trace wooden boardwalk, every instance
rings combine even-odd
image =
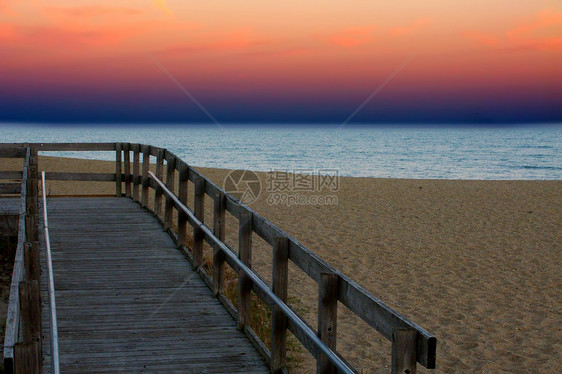
[[[270,372],[268,367],[244,333],[237,330],[236,323],[191,266],[159,223],[152,215],[128,198],[58,198],[47,201],[56,293],[61,373],[137,372],[226,373]],[[48,308],[45,304],[43,311],[43,329],[48,331]],[[49,355],[47,331],[43,346],[44,355]],[[43,300],[48,300],[46,293],[46,281],[42,281]],[[50,366],[46,361],[45,370]]]
[[[393,374],[415,372],[417,363],[429,369],[435,368],[437,339],[431,333],[405,318],[267,219],[232,196],[167,149],[136,143],[0,143],[0,158],[23,158],[23,171],[0,170],[0,194],[20,195],[20,202],[9,210],[20,213],[10,219],[17,222],[17,240],[4,339],[4,366],[7,373],[41,373],[41,366],[49,368],[50,354],[57,358],[57,345],[63,372],[196,372],[263,372],[284,373],[287,366],[287,335],[289,331],[317,361],[317,372],[357,372],[336,349],[338,322],[338,305],[344,306],[391,343],[391,366]],[[116,197],[62,198],[49,200],[49,217],[60,344],[50,347],[48,325],[56,326],[56,318],[50,320],[47,300],[54,298],[45,260],[49,255],[39,231],[38,186],[38,151],[115,151],[115,173],[51,172],[41,173],[42,180],[114,182]],[[318,293],[304,296],[318,300],[317,329],[287,303],[290,262],[318,285]],[[250,325],[252,294],[271,311],[271,348],[265,346]],[[252,236],[259,237],[270,246],[272,283],[268,284],[252,267]],[[237,305],[232,305],[225,295],[225,272],[229,268],[236,274],[238,282]],[[238,249],[225,243],[227,212],[238,228]],[[201,269],[204,242],[213,248],[212,275]],[[204,223],[206,198],[213,200],[212,221]],[[194,232],[190,252],[185,247],[188,229]],[[188,208],[188,189],[193,188],[193,209]],[[153,204],[149,204],[149,195],[154,193]]]

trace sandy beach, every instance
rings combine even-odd
[[[385,179],[344,177],[339,179],[339,191],[328,193],[337,197],[337,204],[329,205],[312,204],[298,205],[269,204],[267,191],[262,191],[258,200],[250,206],[392,307],[438,337],[437,370],[427,371],[418,365],[419,372],[461,373],[555,373],[560,369],[562,345],[562,181],[474,181]],[[339,304],[338,349],[360,372],[389,372],[390,343]],[[292,265],[289,276],[289,298],[311,324],[315,325],[317,290],[313,282]],[[114,162],[40,157],[40,170],[94,172],[115,172]],[[47,183],[49,195],[86,194],[115,194],[115,183],[93,182],[52,182]],[[264,278],[270,279],[271,251],[262,240],[254,236],[254,267]],[[221,186],[229,170],[197,168],[205,175]],[[236,222],[227,214],[227,243],[236,244]],[[0,170],[22,167],[13,160],[0,160]],[[308,372],[315,364],[305,357],[296,372]],[[265,189],[268,173],[257,173]],[[194,188],[189,185],[190,200]]]

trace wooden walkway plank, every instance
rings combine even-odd
[[[50,232],[56,293],[61,371],[67,373],[147,372],[264,373],[269,372],[267,365],[243,332],[237,330],[236,323],[197,274],[156,219],[128,198],[54,198],[48,200]],[[43,305],[44,355],[49,355],[48,307]],[[43,300],[47,300],[46,287],[42,286]]]

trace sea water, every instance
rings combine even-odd
[[[218,126],[213,124],[196,126],[146,125],[63,126],[43,125],[1,124],[0,129],[0,142],[119,142],[142,143],[167,148],[193,166],[265,171],[276,170],[316,173],[320,171],[336,173],[341,176],[430,179],[511,179],[515,180],[562,179],[562,125],[534,125],[492,128],[474,127],[446,127],[368,126],[339,128],[328,126]],[[115,160],[113,152],[48,152],[49,155],[94,159]]]

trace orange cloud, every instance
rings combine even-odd
[[[462,36],[475,42],[479,45],[487,47],[492,47],[503,50],[511,50],[515,51],[524,50],[532,50],[555,51],[562,50],[562,12],[558,12],[550,10],[544,10],[539,13],[531,20],[510,29],[498,35],[471,30],[465,31]]]
[[[362,26],[358,27],[349,28],[339,33],[334,35],[330,37],[330,42],[335,45],[345,47],[354,47],[370,43],[373,39],[373,31],[377,28],[374,26]]]
[[[498,46],[500,42],[499,38],[491,34],[487,34],[482,32],[471,30],[467,30],[462,35],[463,37],[476,42],[476,43],[481,45],[490,47],[494,47]]]
[[[561,50],[562,46],[561,42],[562,38],[562,12],[558,12],[551,10],[543,10],[531,21],[509,30],[506,32],[507,42],[510,44],[515,44],[523,46],[530,49],[543,50]]]
[[[78,47],[83,46],[100,46],[117,44],[126,38],[141,32],[142,30],[123,26],[119,27],[91,28],[64,27],[52,26],[18,26],[10,29],[6,28],[0,28],[0,36],[9,36],[10,41],[29,47],[33,46],[38,47],[56,47],[61,49]]]
[[[88,18],[95,17],[100,17],[112,15],[123,16],[143,14],[141,10],[137,8],[117,7],[111,6],[96,5],[92,6],[81,6],[69,8],[63,7],[46,7],[45,11],[50,14],[56,14],[75,17],[84,17]]]
[[[424,18],[420,18],[413,21],[410,25],[403,27],[395,27],[390,29],[389,32],[392,35],[396,36],[400,36],[412,34],[418,31],[423,28],[427,25],[431,23],[431,18],[426,17]]]
[[[560,27],[562,24],[562,12],[558,12],[551,10],[542,10],[533,20],[528,23],[519,26],[507,31],[506,35],[510,38],[514,38],[523,37],[530,35],[547,31],[548,28],[558,26],[557,29],[552,31],[562,32],[562,30]]]

